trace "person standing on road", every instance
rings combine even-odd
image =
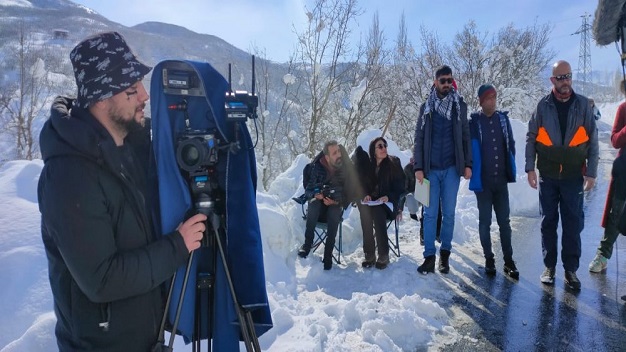
[[[452,69],[444,64],[436,70],[433,86],[425,102],[421,105],[415,131],[414,146],[414,167],[416,182],[422,184],[425,178],[430,181],[430,194],[429,205],[424,212],[424,263],[418,267],[417,271],[422,274],[434,272],[436,259],[435,234],[440,201],[442,205],[442,219],[440,257],[438,270],[442,273],[449,273],[449,257],[451,253],[457,195],[460,184],[460,176],[469,179],[472,173],[472,155],[466,103],[453,87]]]
[[[571,290],[580,290],[581,285],[576,273],[578,269],[581,252],[581,241],[580,234],[584,226],[583,191],[588,191],[594,186],[598,165],[599,149],[595,117],[587,98],[573,91],[571,67],[567,61],[559,60],[553,66],[550,80],[553,86],[552,91],[540,100],[528,124],[528,130],[526,138],[525,165],[529,185],[536,190],[539,184],[539,199],[542,218],[541,228],[543,257],[545,268],[539,279],[545,284],[553,284],[555,279],[555,269],[557,261],[557,230],[560,210],[562,218],[561,258],[565,272],[565,282]],[[535,170],[535,161],[539,174],[539,179]]]
[[[608,189],[605,208],[602,220],[602,226],[605,230],[595,257],[589,265],[589,271],[595,273],[599,273],[603,271],[607,268],[607,261],[611,258],[614,244],[619,234],[618,225],[620,218],[620,214],[625,202],[626,196],[626,182],[623,172],[620,176],[619,167],[619,157],[625,153],[626,143],[626,102],[622,102],[617,110],[611,134],[611,143],[613,147],[619,150],[612,172],[612,178]],[[621,83],[622,93],[626,94],[626,80]],[[622,218],[625,215],[621,214]]]
[[[511,240],[510,212],[508,182],[515,182],[516,175],[515,154],[515,143],[512,130],[507,112],[496,111],[497,92],[492,84],[484,84],[479,87],[478,92],[479,103],[482,110],[471,115],[469,123],[472,142],[473,170],[469,185],[469,189],[475,192],[479,211],[479,230],[480,240],[485,258],[485,271],[487,275],[495,275],[496,271],[494,255],[492,251],[490,229],[492,218],[492,210],[495,211],[504,259],[504,272],[513,278],[519,278],[519,273],[514,262]]]

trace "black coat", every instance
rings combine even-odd
[[[72,100],[58,97],[53,104],[51,116],[42,129],[40,143],[44,164],[38,187],[39,208],[42,215],[42,236],[48,260],[50,283],[53,294],[57,324],[55,330],[59,351],[148,351],[155,342],[163,312],[164,292],[162,284],[169,279],[177,268],[186,263],[188,253],[181,235],[177,232],[163,236],[155,236],[147,209],[145,165],[146,155],[136,156],[136,152],[149,150],[149,130],[137,131],[138,135],[127,137],[124,148],[117,147],[109,134],[86,109],[73,109],[69,115]],[[125,155],[135,160],[126,161]],[[141,144],[141,148],[129,144]]]
[[[388,157],[381,161],[379,169],[377,174],[375,174],[375,184],[373,189],[367,190],[367,194],[369,194],[373,200],[375,200],[383,196],[387,196],[389,200],[394,206],[394,214],[401,210],[399,206],[400,197],[405,193],[405,175],[399,158],[389,155]]]
[[[324,155],[321,151],[308,166],[307,165],[303,181],[305,189],[305,196],[308,200],[312,198],[317,194],[322,192],[325,187],[337,192],[331,198],[339,203],[343,208],[347,207],[352,200],[354,191],[351,186],[347,184],[346,179],[347,174],[348,160],[344,160],[344,165],[331,175],[322,162]]]
[[[415,172],[413,168],[413,165],[414,164],[410,163],[405,166],[403,170],[405,175],[405,188],[406,192],[410,193],[414,193],[415,189],[416,180],[415,176]]]

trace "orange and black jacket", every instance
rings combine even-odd
[[[525,171],[527,172],[535,170],[535,162],[541,176],[557,179],[564,179],[578,177],[582,175],[595,178],[597,174],[599,151],[596,123],[592,110],[586,97],[576,94],[572,95],[573,101],[569,109],[565,138],[562,137],[557,110],[552,93],[541,99],[528,124],[528,130],[526,139],[525,164]]]

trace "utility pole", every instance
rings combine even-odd
[[[586,13],[580,17],[584,20],[581,26],[573,35],[581,34],[580,40],[579,57],[577,78],[581,83],[581,92],[583,95],[590,96],[593,92],[593,86],[591,80],[591,55],[590,44],[591,34],[590,36],[591,26],[588,20],[592,16]]]

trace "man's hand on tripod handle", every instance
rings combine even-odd
[[[201,241],[203,237],[203,234],[206,228],[205,221],[207,220],[207,216],[203,214],[196,214],[178,226],[180,227],[176,228],[183,238],[186,246],[189,252],[193,251],[201,246]]]

